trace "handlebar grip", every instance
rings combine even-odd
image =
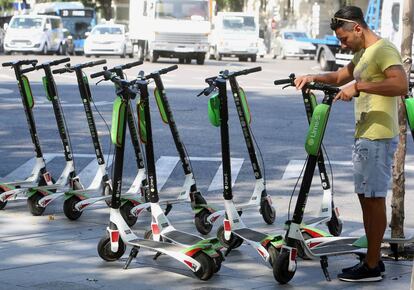
[[[288,84],[292,84],[292,79],[278,79],[280,80],[275,80],[274,83],[274,85],[281,85]]]
[[[133,62],[125,64],[121,66],[121,69],[128,69],[133,67],[138,66],[144,63],[143,62],[143,61],[140,60],[140,61]]]
[[[17,65],[36,65],[38,61],[33,59],[31,60],[23,60],[15,62],[8,62],[2,63],[2,66],[5,67]]]
[[[37,69],[38,68],[34,66],[32,67],[31,67],[21,70],[22,75],[23,74],[33,71]]]
[[[51,72],[54,74],[61,74],[69,71],[67,70],[70,69],[66,67],[64,68],[56,69]]]
[[[339,93],[340,91],[341,90],[337,87],[320,83],[313,82],[311,83],[307,83],[306,87],[310,89],[325,91],[327,91],[331,93]]]
[[[239,71],[233,73],[232,75],[235,76],[247,75],[248,74],[261,71],[263,69],[260,67],[261,66],[252,68]]]
[[[91,74],[90,77],[92,78],[96,78],[101,76],[105,76],[103,75],[105,74],[107,70],[103,70],[105,71],[101,71]]]
[[[62,63],[69,62],[70,60],[69,56],[68,58],[67,56],[66,58],[55,60],[49,63],[50,66],[54,66]]]
[[[3,65],[1,66],[6,67],[13,66],[14,63],[12,62],[6,62],[1,64]]]
[[[161,74],[165,74],[171,71],[178,69],[178,65],[174,65],[160,70],[159,71],[160,76]]]
[[[99,65],[106,64],[107,60],[106,62],[106,59],[101,59],[103,60],[94,61],[87,63],[85,67],[91,67]]]

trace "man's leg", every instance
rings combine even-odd
[[[386,205],[385,198],[364,198],[363,205],[364,203],[364,213],[363,213],[367,220],[366,229],[366,233],[368,241],[368,248],[367,255],[365,261],[368,267],[373,268],[377,266],[380,258],[380,253],[381,245],[386,227],[387,222],[386,215]],[[365,218],[364,219],[364,225],[365,223]]]

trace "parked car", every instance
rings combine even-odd
[[[46,54],[53,52],[59,54],[63,54],[63,28],[61,18],[57,16],[45,15],[14,15],[5,29],[6,31],[4,41],[4,51],[7,55],[12,52],[34,52]]]
[[[84,49],[84,53],[86,57],[103,55],[118,55],[123,58],[128,54],[131,59],[133,56],[133,47],[128,34],[124,25],[120,24],[100,24],[95,26],[85,40]]]
[[[284,59],[287,57],[298,57],[299,59],[303,59],[306,57],[310,58],[312,61],[315,57],[316,53],[316,48],[309,40],[309,38],[305,31],[287,30],[281,30],[279,34],[272,43],[272,50],[273,58],[280,57],[278,58]]]

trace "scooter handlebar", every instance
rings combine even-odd
[[[133,62],[125,64],[121,66],[121,69],[128,69],[133,67],[138,66],[144,63],[143,62],[143,61],[140,60],[140,61]]]
[[[174,70],[178,69],[178,65],[175,65],[159,70],[159,73],[160,75],[165,74]]]
[[[94,73],[89,76],[92,78],[96,78],[104,75],[106,71],[113,72],[117,69],[121,69],[122,70],[131,68],[143,64],[143,61],[135,61],[137,62],[133,62],[129,63],[119,66],[109,69],[105,69],[102,71]]]
[[[257,67],[252,68],[239,71],[233,73],[232,75],[235,76],[247,75],[248,74],[258,72],[262,70],[263,69],[259,66]]]
[[[65,58],[56,60],[50,62],[49,65],[49,66],[53,66],[58,65],[62,63],[69,62],[70,60],[70,58],[68,57]]]
[[[337,87],[336,87],[329,85],[321,83],[313,82],[309,83],[307,83],[306,86],[307,89],[319,90],[331,93],[339,93],[340,91],[341,90]]]
[[[279,79],[281,80],[276,80],[274,81],[274,85],[279,85],[292,84],[292,79]]]
[[[5,67],[13,66],[18,65],[36,65],[38,61],[36,60],[19,60],[21,61],[12,62],[8,62],[2,63],[2,66]]]

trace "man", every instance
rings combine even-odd
[[[391,175],[392,160],[398,141],[398,96],[407,94],[408,84],[407,77],[402,65],[401,56],[393,44],[377,35],[367,26],[360,8],[353,6],[346,6],[337,11],[331,21],[331,29],[335,31],[337,37],[340,41],[342,47],[350,49],[354,54],[352,61],[346,66],[335,72],[319,75],[310,75],[298,77],[295,81],[296,89],[300,89],[308,82],[320,82],[343,87],[333,100],[351,101],[355,96],[355,138],[352,157],[354,168],[354,186],[359,199],[362,210],[364,227],[368,242],[367,254],[364,260],[354,266],[343,269],[338,278],[344,281],[378,281],[382,279],[381,272],[385,271],[384,265],[380,259],[380,248],[387,223],[386,216],[386,196]]]

